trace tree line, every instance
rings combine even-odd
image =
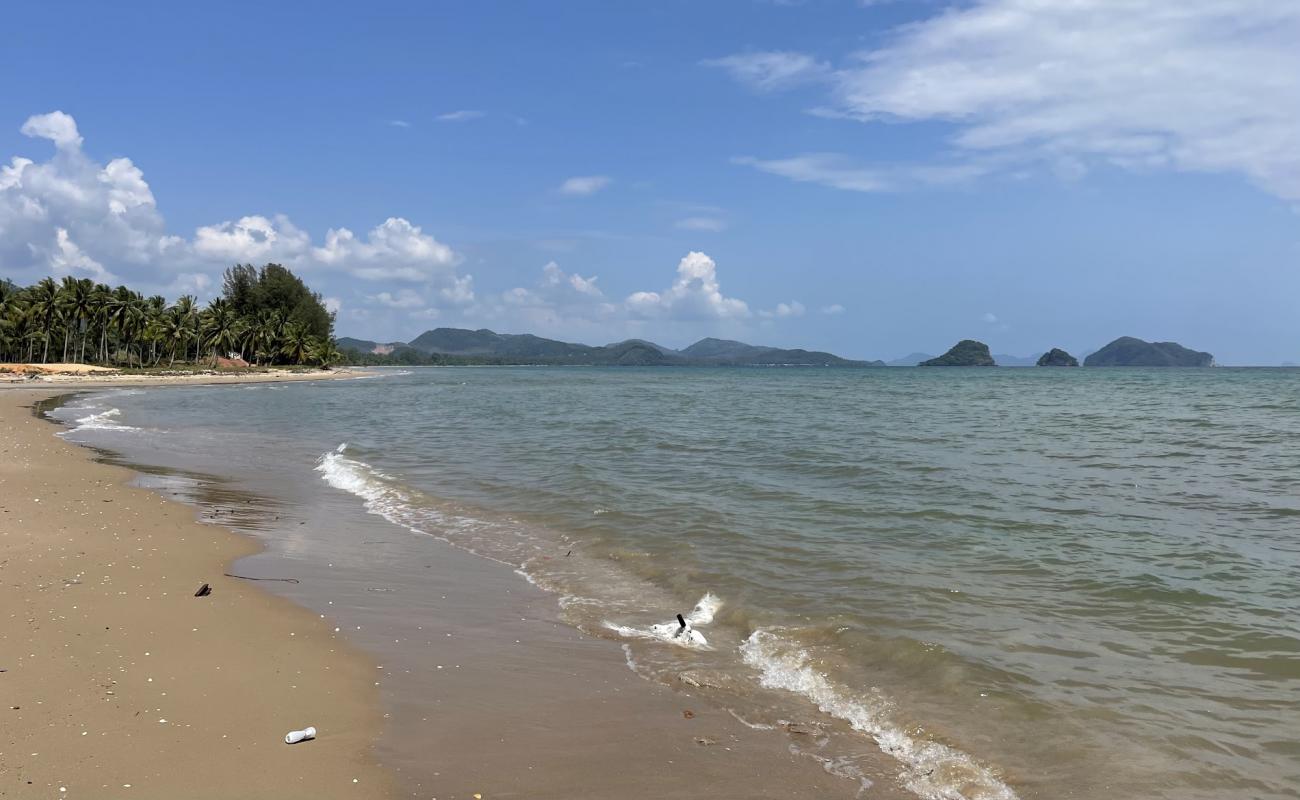
[[[222,294],[202,308],[194,296],[185,294],[170,305],[160,294],[148,297],[125,286],[113,287],[65,275],[60,281],[48,277],[26,288],[0,278],[0,362],[78,362],[120,367],[154,367],[184,363],[216,363],[216,358],[234,355],[256,365],[315,365],[327,367],[341,359],[333,334],[334,316],[300,278],[281,265],[268,264],[260,268],[240,264],[224,272]]]

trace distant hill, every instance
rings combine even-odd
[[[930,360],[935,357],[931,354],[920,352],[915,352],[903,357],[886,362],[887,366],[917,366],[922,362]]]
[[[1076,358],[1067,352],[1059,348],[1053,348],[1041,356],[1035,364],[1039,367],[1078,367],[1079,363]]]
[[[406,344],[401,342],[382,343],[366,340],[362,340],[349,337],[342,337],[336,340],[337,347],[341,350],[353,350],[364,353],[371,353],[385,355],[397,350],[410,347]]]
[[[966,339],[959,342],[942,356],[925,361],[918,365],[924,367],[969,366],[988,367],[997,366],[990,353],[988,346],[982,342]]]
[[[788,365],[811,366],[885,366],[881,361],[865,362],[848,360],[825,352],[757,346],[736,341],[711,338],[705,338],[680,351],[680,356],[688,360],[705,364],[735,366],[769,366]]]
[[[1194,351],[1173,342],[1148,342],[1132,337],[1120,337],[1088,356],[1084,362],[1084,367],[1207,367],[1215,365],[1213,355],[1207,352]]]
[[[845,359],[825,352],[757,346],[735,341],[706,338],[678,352],[645,340],[632,339],[603,346],[593,346],[548,339],[529,334],[500,334],[487,329],[471,330],[451,328],[438,328],[424,332],[409,343],[382,344],[346,337],[338,340],[340,350],[353,355],[357,363],[404,363],[459,364],[626,366],[820,366],[853,367],[883,366],[883,362],[868,362]]]

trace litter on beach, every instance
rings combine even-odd
[[[285,735],[285,744],[294,744],[309,740],[314,739],[316,735],[316,729],[310,726],[300,730],[291,731]]]

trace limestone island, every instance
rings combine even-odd
[[[1084,362],[1084,367],[1214,367],[1214,356],[1207,352],[1194,351],[1174,342],[1148,342],[1132,337],[1120,337],[1087,357]]]
[[[1044,354],[1036,361],[1036,366],[1043,367],[1078,367],[1079,363],[1077,359],[1066,351],[1059,348],[1053,348]]]
[[[948,351],[944,355],[921,362],[918,366],[924,367],[943,366],[967,366],[990,367],[997,365],[992,357],[988,346],[981,342],[967,339],[959,342]]]

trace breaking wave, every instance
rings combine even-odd
[[[871,737],[882,751],[904,765],[903,782],[907,789],[928,800],[1018,800],[1018,795],[991,770],[967,754],[946,745],[914,736],[891,719],[891,705],[886,698],[856,695],[846,687],[840,686],[812,666],[808,652],[771,630],[760,629],[753,632],[740,648],[744,663],[759,671],[762,686],[797,693],[813,703],[824,713],[847,722],[854,730]]]

